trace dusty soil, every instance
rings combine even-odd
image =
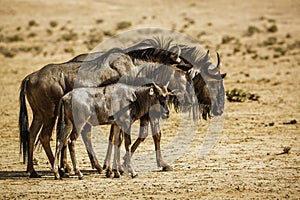
[[[169,199],[300,199],[300,134],[299,130],[300,112],[300,42],[299,37],[300,1],[258,1],[215,0],[206,2],[190,1],[136,1],[87,1],[83,2],[63,1],[15,1],[1,0],[0,5],[0,74],[1,99],[0,112],[1,117],[0,124],[1,137],[0,144],[0,199]],[[128,174],[119,179],[105,178],[104,174],[98,174],[90,167],[87,155],[81,141],[78,141],[78,159],[85,175],[85,179],[80,181],[74,176],[60,181],[55,181],[45,154],[42,150],[37,150],[34,155],[40,162],[35,167],[43,177],[39,179],[29,179],[19,154],[18,121],[18,99],[20,82],[25,76],[49,63],[66,61],[78,54],[87,52],[100,42],[107,39],[113,34],[142,27],[158,27],[166,29],[174,29],[195,39],[208,50],[220,52],[223,62],[223,69],[228,75],[224,82],[227,91],[236,88],[260,95],[259,101],[231,102],[227,101],[223,129],[215,148],[202,158],[199,153],[211,121],[201,121],[197,133],[188,140],[173,140],[176,135],[176,120],[180,120],[180,116],[172,113],[172,117],[164,123],[162,149],[170,149],[185,146],[186,150],[174,159],[170,157],[169,150],[164,152],[165,159],[170,161],[174,168],[173,172],[162,172],[156,167],[152,139],[148,138],[140,147],[134,159],[135,166],[139,172],[139,177],[132,180]],[[104,157],[107,126],[98,130],[93,129],[95,147],[101,161]],[[289,153],[282,154],[284,147],[291,147]],[[295,119],[297,124],[285,124]],[[189,135],[188,129],[184,134]],[[132,40],[136,40],[134,34]]]

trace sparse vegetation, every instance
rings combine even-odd
[[[231,41],[235,40],[235,37],[230,36],[226,35],[222,37],[222,44],[226,44],[231,42]]]
[[[107,31],[103,31],[103,34],[106,36],[110,37],[115,35],[117,33],[115,31],[109,30],[105,30]]]
[[[68,41],[73,41],[78,39],[78,34],[74,32],[72,30],[68,31],[68,32],[63,34],[62,37],[63,40]]]
[[[49,35],[53,35],[51,34],[53,33],[51,29],[46,29],[46,33]]]
[[[102,19],[97,19],[96,22],[96,24],[99,24],[104,22],[104,20]]]
[[[41,53],[42,51],[42,47],[37,45],[33,46],[29,46],[31,47],[25,46],[21,46],[17,48],[9,48],[1,46],[0,47],[0,53],[5,56],[5,57],[12,58],[17,55],[18,52],[24,52],[26,53],[31,52],[33,55],[37,55]]]
[[[91,50],[97,45],[101,42],[102,42],[103,38],[103,33],[99,31],[98,31],[95,29],[91,29],[89,34],[87,38],[88,39],[85,43],[88,49]]]
[[[226,91],[226,95],[228,100],[231,102],[244,102],[248,100],[254,101],[258,101],[260,97],[260,96],[256,94],[243,91],[243,89],[239,89],[235,88],[234,89],[230,91]]]
[[[273,33],[277,32],[278,30],[277,26],[274,24],[269,27],[267,29],[268,32]]]
[[[32,33],[29,33],[27,37],[30,38],[35,37],[37,34],[34,32],[30,32]]]
[[[118,30],[122,30],[128,28],[132,26],[132,23],[128,21],[120,21],[122,22],[118,22],[116,26],[117,31]]]
[[[10,58],[14,57],[16,54],[16,52],[14,50],[6,48],[7,47],[0,46],[0,53],[4,56]]]
[[[268,37],[267,40],[266,39],[263,43],[264,46],[268,46],[275,45],[277,41],[277,38],[275,37]]]
[[[50,21],[49,23],[50,27],[54,28],[58,26],[58,22],[56,21]]]
[[[65,49],[64,47],[64,52],[67,53],[74,54],[75,53],[73,48],[71,47],[66,47]]]
[[[29,27],[38,26],[38,23],[34,20],[30,20],[28,23],[28,25]]]
[[[259,33],[262,31],[260,29],[255,26],[251,26],[253,25],[249,26],[245,34],[245,36],[251,36],[255,34],[255,33]]]
[[[1,34],[0,37],[0,42],[11,43],[9,42],[14,42],[23,41],[24,39],[22,35],[20,34],[11,35],[5,36]]]

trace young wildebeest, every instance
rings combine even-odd
[[[183,102],[192,102],[193,100],[194,93],[188,93],[187,90],[192,83],[185,71],[178,68],[170,67],[166,65],[161,65],[147,64],[139,70],[132,70],[126,75],[121,77],[117,82],[140,86],[149,83],[153,81],[160,84],[164,84],[169,83],[168,88],[172,90],[175,95],[176,92],[176,97],[170,99],[169,103],[173,105],[176,111],[180,111],[180,107]],[[108,177],[111,175],[110,162],[110,157],[112,149],[112,145],[113,139],[113,135],[116,135],[114,127],[112,127],[111,133],[109,138],[110,142],[109,143],[103,169],[104,168],[107,168],[106,176]],[[154,127],[159,127],[159,114],[152,114],[150,119],[149,114],[144,115],[140,120],[143,122],[146,120],[150,122]],[[171,168],[168,164],[164,161],[160,152],[160,146],[158,145],[155,145],[156,157],[158,167]],[[155,140],[156,136],[154,134],[153,136],[155,144],[158,140]],[[120,163],[118,163],[118,168],[122,169]],[[93,147],[90,145],[86,148],[88,149]],[[114,143],[114,145],[120,145],[120,143]],[[115,173],[115,177],[118,177],[119,175]],[[153,133],[157,133],[155,129]],[[186,100],[190,98],[192,100]],[[145,126],[142,123],[141,126]],[[92,143],[90,142],[86,144],[90,144]],[[144,124],[147,126],[149,124]]]
[[[152,107],[157,104],[161,104],[161,113],[163,118],[167,118],[169,115],[169,111],[167,99],[169,95],[167,86],[158,86],[154,83],[150,86],[134,86],[118,83],[104,87],[92,88],[78,88],[68,93],[61,99],[60,106],[60,111],[57,130],[57,141],[55,157],[53,168],[56,179],[60,178],[58,167],[58,160],[60,152],[67,143],[71,134],[70,142],[73,147],[74,152],[70,152],[75,173],[81,180],[83,176],[79,169],[75,156],[75,150],[74,146],[79,134],[83,136],[86,134],[86,126],[94,126],[108,124],[116,125],[122,129],[128,137],[125,136],[125,144],[126,152],[129,152],[130,148],[130,141],[128,141],[130,135],[130,131],[132,123],[146,114],[147,114]],[[127,164],[133,178],[136,174],[130,163],[130,157],[127,157]],[[71,133],[76,126],[78,134]],[[76,118],[72,117],[76,114]]]
[[[166,65],[150,63],[146,63],[142,67],[131,70],[125,75],[120,78],[113,78],[108,80],[103,83],[103,85],[107,85],[112,84],[117,82],[131,85],[140,86],[154,82],[164,85],[168,82],[168,88],[174,91],[174,95],[170,98],[169,103],[174,105],[175,110],[179,110],[179,105],[187,100],[193,95],[187,94],[188,87],[191,83],[186,73],[182,70],[173,66],[171,67]],[[104,166],[107,170],[105,175],[109,178],[112,173],[110,166],[111,155],[112,149],[112,141],[115,146],[119,146],[122,144],[118,140],[114,139],[114,135],[120,135],[117,128],[112,126],[110,135],[109,140],[110,141],[108,147],[105,161],[104,162]],[[93,159],[97,160],[97,158],[92,147],[90,137],[86,137],[85,142],[86,148],[89,154]],[[144,115],[141,120],[147,119],[152,124],[158,124],[160,116],[159,114],[153,114],[153,111],[150,119],[148,114]],[[169,166],[164,162],[158,146],[156,144],[155,149],[160,154],[156,154],[157,158],[157,166],[165,168]],[[122,171],[122,167],[120,162],[118,161],[116,166],[116,161],[114,158],[114,167],[115,177],[119,177],[118,169],[117,171],[115,166]],[[66,169],[66,162],[62,162],[60,168],[61,169]],[[63,171],[60,172],[63,173]]]
[[[24,78],[21,85],[20,96],[19,98],[20,102],[19,127],[20,131],[20,146],[23,153],[23,161],[25,162],[27,157],[27,170],[32,178],[40,177],[36,172],[33,166],[33,155],[34,145],[37,136],[40,130],[39,139],[52,166],[54,159],[50,146],[50,140],[58,111],[58,103],[62,96],[74,88],[81,87],[95,87],[107,80],[113,77],[121,77],[134,67],[138,67],[145,62],[162,63],[169,65],[174,64],[182,66],[190,66],[185,60],[179,59],[179,55],[175,53],[161,49],[147,48],[148,49],[135,50],[134,53],[126,52],[120,49],[113,49],[102,54],[94,60],[83,62],[79,61],[75,61],[59,64],[50,64]],[[28,128],[28,114],[26,106],[26,96],[32,110],[33,118],[30,128]],[[93,169],[95,167],[99,172],[103,171],[101,165],[94,159],[90,157]]]

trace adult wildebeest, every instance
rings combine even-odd
[[[23,161],[25,162],[27,157],[27,170],[32,178],[40,177],[33,168],[33,153],[34,145],[37,136],[40,130],[39,139],[52,166],[54,159],[50,146],[50,140],[58,111],[58,104],[61,97],[74,88],[81,87],[94,87],[99,85],[106,80],[113,77],[118,77],[122,76],[135,67],[137,67],[145,62],[162,63],[169,65],[174,64],[182,66],[191,67],[190,63],[179,57],[179,55],[170,51],[154,48],[143,49],[126,52],[120,49],[113,49],[102,54],[94,60],[82,62],[80,61],[73,61],[60,64],[50,64],[24,78],[21,84],[20,97],[20,108],[19,121],[21,150],[23,153]],[[32,110],[33,119],[29,129],[28,127],[28,115],[26,105],[26,96]],[[99,172],[103,171],[101,165],[94,159],[90,157],[93,169],[95,167]]]
[[[192,81],[192,85],[198,102],[197,107],[191,107],[194,109],[199,109],[199,112],[202,113],[202,118],[206,120],[208,116],[209,117],[214,116],[218,116],[222,115],[224,110],[225,96],[223,80],[227,74],[220,74],[221,60],[219,55],[217,52],[217,64],[215,65],[212,63],[209,55],[209,51],[205,52],[204,49],[200,48],[192,47],[184,45],[179,45],[181,50],[180,58],[183,58],[191,63],[193,67],[187,69],[188,71],[189,77]],[[151,46],[163,48],[171,51],[175,48],[179,48],[177,44],[173,45],[171,40],[164,43],[167,45],[158,41],[152,40],[146,40],[137,45],[139,49],[148,48]],[[141,119],[141,123],[140,127],[139,136],[131,148],[131,156],[135,151],[140,143],[144,141],[148,134],[148,127],[149,121],[146,117]],[[150,123],[155,144],[157,158],[161,156],[160,147],[161,131],[158,123],[153,120]],[[162,160],[158,163],[157,161],[158,167],[163,167],[163,170],[169,170],[173,168]],[[194,121],[196,116],[198,115],[194,115]],[[198,113],[194,111],[193,113]]]
[[[55,177],[57,180],[60,176],[58,170],[58,158],[63,146],[65,146],[71,134],[70,143],[73,147],[74,152],[70,152],[75,173],[81,180],[83,176],[79,169],[75,156],[75,141],[79,135],[86,135],[86,126],[94,126],[108,124],[112,124],[121,128],[126,133],[125,138],[125,144],[126,152],[129,152],[130,136],[130,131],[132,123],[136,120],[147,114],[152,107],[157,104],[161,104],[161,114],[163,118],[168,118],[169,114],[169,111],[167,99],[169,95],[167,86],[160,87],[154,83],[147,87],[137,86],[132,86],[120,83],[117,83],[103,87],[93,88],[78,88],[73,90],[62,97],[60,104],[60,111],[57,130],[57,140],[55,158],[53,166]],[[127,158],[127,163],[132,174],[132,177],[136,176],[136,173],[130,165],[130,157]],[[74,134],[73,129],[75,129],[75,123],[78,134]],[[78,116],[74,119],[74,113]]]

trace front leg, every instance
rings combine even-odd
[[[139,136],[134,143],[131,148],[131,157],[135,151],[140,144],[145,140],[148,135],[149,119],[149,117],[147,113],[146,115],[145,115],[141,118],[140,119],[140,123]]]
[[[172,171],[173,169],[169,164],[164,161],[162,156],[160,146],[161,136],[161,132],[159,124],[159,118],[152,118],[151,117],[150,122],[152,133],[153,138],[155,147],[156,155],[157,166],[162,168],[163,171]]]
[[[115,133],[116,129],[116,126],[115,125],[111,125],[110,133],[109,138],[107,150],[106,155],[104,162],[103,169],[106,169],[106,177],[109,178],[111,176],[112,172],[110,165],[111,159],[112,147]]]
[[[129,127],[125,133],[124,132],[125,146],[126,151],[125,158],[125,162],[127,165],[128,170],[131,174],[133,179],[134,178],[138,176],[138,175],[135,171],[131,165],[131,153],[130,149],[131,143],[130,128]]]

